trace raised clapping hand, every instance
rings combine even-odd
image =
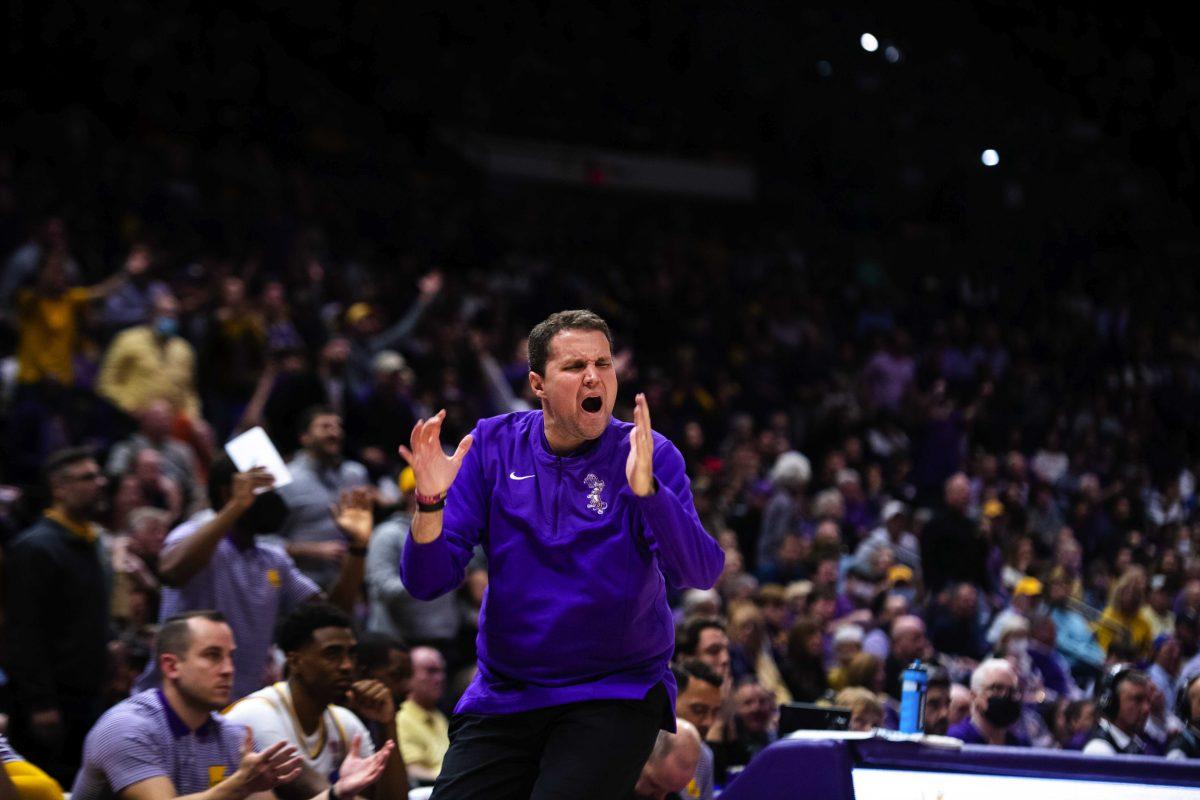
[[[247,794],[270,791],[280,784],[293,780],[300,774],[302,762],[296,749],[283,739],[260,752],[254,752],[253,732],[248,728],[241,749],[241,759],[237,770],[232,778],[237,786],[241,786]]]
[[[417,493],[426,496],[439,496],[445,494],[457,475],[466,454],[472,445],[473,437],[469,434],[463,438],[452,456],[447,456],[443,450],[440,439],[440,430],[446,414],[444,409],[427,420],[418,420],[412,432],[410,442],[411,448],[401,445],[399,449],[400,454],[413,469]]]
[[[639,393],[635,398],[634,427],[630,434],[630,452],[627,460],[626,471],[628,482],[635,495],[644,496],[654,494],[655,490],[653,471],[653,456],[654,444],[648,406],[644,394]]]
[[[371,489],[365,486],[344,490],[340,494],[338,504],[330,506],[330,513],[336,525],[347,537],[353,546],[368,546],[373,529],[373,517],[372,513],[373,499]]]
[[[364,759],[358,756],[362,735],[358,734],[353,737],[348,751],[339,769],[339,779],[333,787],[339,798],[350,798],[378,780],[396,743],[390,739],[376,753]]]

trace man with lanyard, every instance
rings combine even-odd
[[[214,712],[228,702],[232,688],[234,639],[230,628],[218,611],[196,611],[170,618],[161,628],[155,647],[163,678],[161,686],[137,694],[110,709],[89,733],[83,750],[83,764],[70,795],[79,800],[167,800],[180,796],[206,800],[242,800],[256,794],[263,799],[299,774],[300,762],[295,749],[282,742],[255,753],[251,734],[242,726],[227,722]],[[337,800],[351,797],[378,778],[392,749],[387,745],[377,755],[345,761],[339,782],[315,800]]]
[[[1109,668],[1101,680],[1097,702],[1097,723],[1083,749],[1084,754],[1119,755],[1145,755],[1149,753],[1146,744],[1141,735],[1151,712],[1150,678],[1129,664],[1118,664]]]
[[[368,757],[373,750],[370,733],[356,714],[381,726],[391,752],[374,799],[379,800],[402,800],[408,796],[408,775],[397,744],[396,710],[391,691],[379,680],[355,680],[354,650],[357,643],[349,616],[329,604],[306,604],[287,617],[280,626],[277,643],[287,659],[287,679],[245,697],[225,712],[225,719],[245,725],[252,731],[256,746],[264,750],[282,741],[298,749],[304,765],[294,787],[286,792],[288,797],[309,797],[336,783],[348,757]],[[335,704],[341,702],[352,706],[354,710]]]
[[[10,733],[14,746],[65,786],[73,779],[84,737],[102,711],[101,699],[110,633],[108,613],[109,589],[99,550],[99,529],[93,522],[104,508],[106,479],[90,451],[83,449],[60,450],[48,459],[44,471],[53,502],[44,515],[5,548],[7,651],[13,701]]]
[[[723,568],[723,551],[699,523],[681,453],[667,438],[653,432],[645,396],[637,395],[633,425],[612,419],[617,386],[609,326],[591,311],[563,311],[537,325],[529,336],[529,381],[542,409],[485,419],[447,456],[439,439],[446,412],[418,422],[401,454],[414,469],[418,508],[401,560],[402,581],[414,597],[427,600],[457,588],[476,545],[482,545],[489,561],[489,587],[480,616],[477,675],[460,700],[450,730],[451,744],[432,795],[435,800],[465,797],[514,798],[618,798],[630,793],[662,727],[673,731],[676,687],[668,663],[673,647],[673,626],[666,588],[711,588]]]

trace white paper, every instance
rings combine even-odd
[[[262,427],[253,427],[226,443],[225,450],[240,473],[258,467],[265,467],[275,480],[274,490],[293,482],[292,476],[281,456]]]

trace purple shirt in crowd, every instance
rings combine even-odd
[[[969,716],[950,728],[946,734],[950,737],[960,739],[963,743],[982,745],[989,744]],[[1005,745],[1016,747],[1030,747],[1030,742],[1010,729],[1005,733]]]
[[[163,587],[159,619],[160,623],[173,615],[191,610],[214,609],[224,614],[232,630],[236,647],[233,656],[235,670],[232,702],[264,687],[268,654],[279,618],[320,592],[319,587],[299,570],[291,558],[279,547],[257,543],[247,547],[239,547],[227,536],[221,540],[208,564],[181,587]],[[173,530],[164,542],[163,553],[195,534],[214,515],[208,510],[196,515]],[[152,659],[135,685],[140,691],[161,684],[156,659]]]
[[[83,763],[71,791],[72,800],[98,800],[114,797],[129,786],[154,777],[164,776],[170,779],[178,796],[203,792],[236,771],[240,762],[240,751],[246,729],[213,713],[199,729],[192,731],[169,706],[159,689],[152,689],[136,694],[108,710],[90,731],[84,743]]]
[[[653,496],[638,498],[629,487],[625,470],[632,424],[612,420],[602,435],[567,457],[555,456],[545,440],[541,410],[480,420],[474,432],[474,442],[447,496],[442,535],[426,545],[407,540],[401,559],[402,581],[415,598],[426,600],[457,588],[475,546],[481,544],[489,560],[489,584],[480,615],[477,675],[457,705],[457,713],[501,714],[598,699],[640,699],[659,682],[666,684],[673,712],[676,688],[668,664],[675,643],[666,586],[711,588],[723,568],[724,554],[715,540],[704,531],[695,509],[681,454],[666,438],[654,432],[653,468],[659,489]]]

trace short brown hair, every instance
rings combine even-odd
[[[190,620],[196,618],[205,619],[213,622],[226,623],[226,618],[221,612],[213,610],[194,610],[171,616],[163,623],[156,637],[156,657],[160,659],[162,655],[169,653],[178,656],[184,656],[191,644],[192,636],[190,626]]]
[[[533,327],[528,338],[528,358],[530,371],[544,376],[549,353],[550,341],[560,332],[573,329],[598,331],[604,334],[611,349],[613,345],[611,330],[603,318],[588,309],[558,311]]]

